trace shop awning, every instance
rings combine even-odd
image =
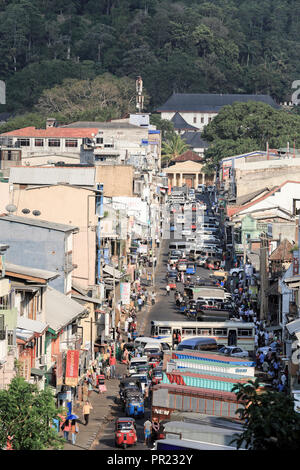
[[[31,368],[31,375],[41,376],[39,377],[41,377],[45,375],[46,371],[44,371],[40,369],[35,368]]]
[[[284,281],[287,285],[289,289],[298,289],[300,286],[300,275],[296,275],[286,279],[284,279]]]
[[[286,327],[290,334],[292,334],[300,332],[300,319],[297,319],[293,321],[287,324],[286,323]]]
[[[121,279],[125,274],[122,273],[122,272],[115,268],[111,266],[107,265],[106,264],[103,268],[103,272],[104,272],[110,275],[111,277],[115,277],[117,279]]]

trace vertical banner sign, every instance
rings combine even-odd
[[[78,383],[78,379],[79,359],[79,351],[77,350],[68,350],[67,352],[66,371],[65,380],[65,384],[71,386],[75,387]]]
[[[63,385],[63,360],[62,353],[60,353],[57,355],[56,364],[56,385],[59,386]]]
[[[298,275],[299,273],[299,262],[298,258],[295,258],[294,256],[293,261],[293,275]]]
[[[122,305],[130,305],[130,283],[126,282],[122,282],[124,283],[120,283],[120,294]]]

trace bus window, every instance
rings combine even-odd
[[[238,329],[238,336],[252,336],[252,329]]]
[[[182,331],[182,335],[185,336],[196,336],[196,328],[183,328]]]
[[[169,327],[159,327],[159,335],[170,335],[171,333],[171,328]]]
[[[225,336],[226,338],[227,334],[227,329],[215,328],[213,330],[213,335],[218,336]]]
[[[208,329],[198,328],[197,330],[197,334],[203,336],[210,336],[211,334],[211,330],[209,327]]]

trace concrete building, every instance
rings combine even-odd
[[[198,154],[190,150],[188,150],[181,155],[173,159],[165,170],[168,178],[168,183],[169,187],[181,186],[185,185],[191,188],[197,188],[198,184],[211,184],[214,178],[204,174],[203,169],[204,164],[203,160]]]
[[[73,246],[73,234],[78,232],[78,227],[41,220],[13,215],[2,214],[0,217],[0,226],[1,240],[9,245],[10,248],[6,256],[7,262],[16,264],[27,267],[41,269],[57,273],[61,276],[50,281],[51,286],[65,294],[70,294],[72,283],[71,274],[74,267],[72,258]]]
[[[198,94],[174,93],[167,101],[156,110],[161,113],[161,119],[172,120],[176,114],[177,121],[181,117],[187,124],[199,130],[203,130],[204,126],[208,124],[219,112],[225,105],[231,105],[236,102],[246,102],[253,101],[266,103],[275,108],[279,107],[269,95],[257,95],[235,94]]]

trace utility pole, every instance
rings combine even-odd
[[[266,320],[267,313],[268,307],[268,297],[266,294],[268,287],[268,277],[267,262],[268,258],[267,254],[268,246],[268,240],[266,234],[262,233],[260,237],[261,242],[260,251],[260,320]]]

